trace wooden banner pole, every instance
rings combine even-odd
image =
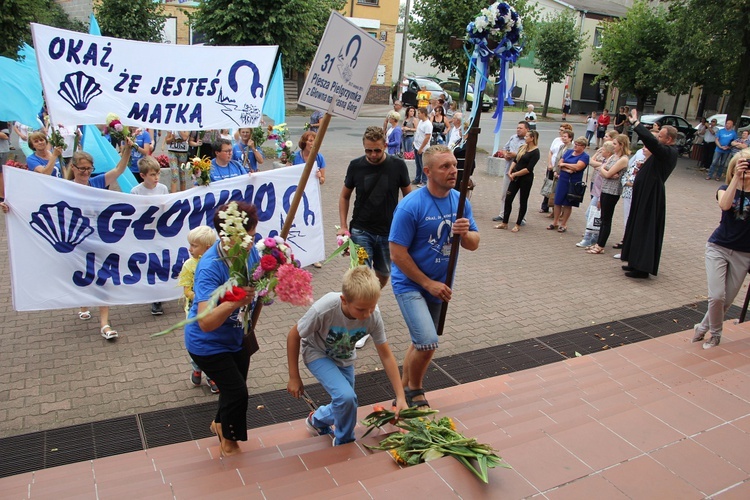
[[[327,112],[320,121],[319,128],[298,183],[297,188],[282,228],[280,235],[281,238],[286,239],[293,224],[296,212],[301,201],[307,183],[321,145],[324,138],[332,115]],[[262,303],[257,301],[253,312],[252,321],[252,327],[255,328],[262,310]]]

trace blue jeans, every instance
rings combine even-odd
[[[358,229],[352,228],[350,232],[352,241],[365,249],[368,255],[367,265],[373,269],[377,275],[382,276],[387,278],[390,274],[391,261],[389,247],[388,236],[381,236]]]
[[[403,144],[402,151],[406,152],[414,150],[413,149],[413,143],[414,137],[415,136],[412,135],[408,136],[403,136],[402,140]]]
[[[416,173],[414,181],[416,183],[426,183],[427,180],[426,175],[423,171],[422,154],[418,153],[417,149],[414,149],[416,166]]]
[[[346,367],[339,367],[331,358],[325,357],[310,362],[307,366],[310,371],[332,398],[331,403],[320,407],[314,412],[311,419],[314,426],[318,427],[335,426],[334,433],[336,440],[336,445],[341,445],[355,440],[354,430],[357,420],[358,399],[354,389],[355,378],[353,365]]]
[[[425,299],[420,292],[414,291],[394,295],[395,296],[410,333],[412,343],[417,351],[425,351],[436,350],[438,346],[438,342],[437,327],[439,320],[442,302],[430,302]]]
[[[730,150],[724,150],[717,147],[714,153],[712,162],[708,173],[708,177],[721,177],[730,156]]]

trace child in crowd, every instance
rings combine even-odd
[[[215,230],[207,226],[200,226],[191,230],[188,235],[189,252],[191,256],[183,265],[178,278],[178,285],[183,287],[185,302],[185,310],[186,316],[192,305],[194,296],[193,286],[194,282],[194,277],[198,262],[202,256],[215,242],[217,237]],[[193,369],[190,376],[191,383],[196,387],[201,385],[202,372],[192,358],[189,359]],[[212,393],[219,394],[219,389],[213,380],[207,377],[206,382]]]
[[[344,275],[341,293],[331,292],[319,299],[289,332],[287,340],[287,353],[289,369],[288,393],[298,399],[305,390],[299,372],[300,347],[305,365],[331,396],[332,402],[311,412],[306,420],[307,427],[316,435],[334,434],[333,446],[341,445],[356,440],[354,431],[357,420],[358,399],[354,389],[354,362],[356,358],[355,343],[366,335],[371,335],[386,373],[396,395],[396,405],[397,411],[407,408],[397,362],[386,340],[383,322],[377,305],[380,295],[381,285],[375,273],[368,266],[356,266]]]
[[[143,156],[137,162],[138,171],[142,182],[131,189],[131,194],[142,195],[148,196],[169,194],[168,188],[164,185],[159,183],[161,169],[159,163],[151,156]],[[164,314],[161,302],[153,302],[151,308],[152,315],[156,316]]]

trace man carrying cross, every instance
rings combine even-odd
[[[426,187],[411,193],[396,207],[389,237],[391,258],[393,263],[392,284],[395,296],[406,322],[412,341],[404,358],[402,379],[408,406],[430,406],[424,395],[423,380],[429,364],[438,346],[438,325],[442,303],[451,301],[452,289],[445,284],[453,234],[460,236],[460,247],[472,251],[478,249],[480,236],[467,199],[463,218],[456,219],[460,193],[454,189],[457,178],[457,161],[452,151],[443,144],[429,147],[424,153],[424,171],[427,177]]]

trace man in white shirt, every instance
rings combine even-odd
[[[427,108],[418,108],[418,117],[420,121],[415,132],[413,145],[415,154],[416,170],[416,174],[412,184],[423,186],[426,182],[426,175],[423,171],[422,155],[426,149],[430,146],[430,141],[432,134],[432,122],[429,121]]]

